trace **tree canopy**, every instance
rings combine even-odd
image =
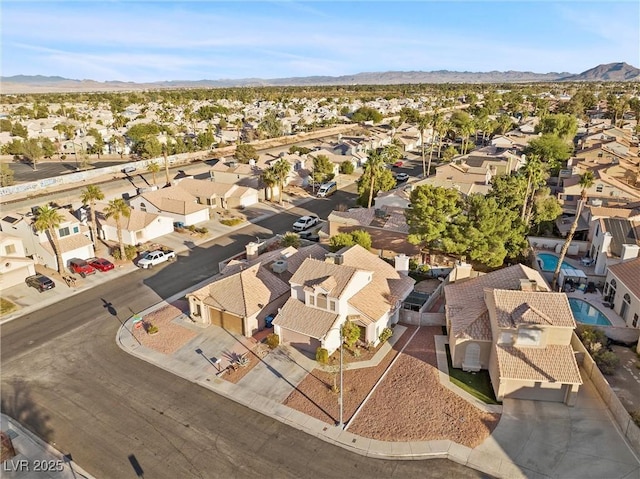
[[[235,150],[234,157],[241,163],[248,164],[251,159],[258,159],[258,154],[256,150],[252,145],[246,144],[241,144],[236,147],[236,152]]]

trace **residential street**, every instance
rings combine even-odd
[[[32,429],[97,477],[134,477],[130,456],[134,456],[148,477],[426,477],[483,477],[480,473],[445,460],[415,461],[379,461],[353,454],[268,418],[128,355],[115,345],[114,338],[121,320],[217,272],[217,262],[242,250],[244,244],[258,235],[265,236],[288,229],[297,216],[309,211],[324,217],[338,204],[349,200],[349,194],[342,191],[329,199],[316,201],[283,213],[192,250],[175,262],[153,271],[138,271],[6,324],[2,329],[1,345],[3,410],[10,415],[18,415]],[[111,313],[105,304],[111,303]]]

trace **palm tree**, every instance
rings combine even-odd
[[[96,202],[104,200],[104,194],[98,186],[94,185],[88,185],[85,190],[82,190],[80,198],[84,206],[90,205],[91,221],[91,232],[94,246],[94,250],[97,245],[97,234],[96,211]]]
[[[261,175],[261,179],[263,183],[269,192],[269,200],[273,202],[273,188],[278,182],[278,177],[273,167],[269,167],[264,170]]]
[[[284,184],[291,170],[291,164],[283,158],[282,158],[273,165],[274,171],[277,177],[279,185],[279,203],[282,204],[282,199]]]
[[[430,175],[430,171],[435,143],[435,137],[436,133],[440,138],[440,130],[442,127],[443,119],[440,113],[436,111],[432,118],[432,135],[430,147],[429,158],[427,168],[427,176]]]
[[[587,190],[593,186],[594,182],[594,175],[592,171],[587,171],[580,176],[579,185],[582,187],[580,199],[578,203],[575,217],[562,248],[560,254],[556,268],[554,272],[552,284],[552,291],[556,289],[557,282],[562,264],[574,235],[577,228],[581,213],[584,205],[587,199]]]
[[[368,203],[368,208],[372,208],[371,207],[373,200],[373,195],[375,184],[376,179],[378,175],[383,170],[385,163],[385,157],[377,151],[373,150],[368,153],[368,157],[365,169],[369,170],[370,176],[370,187]]]
[[[543,178],[545,168],[538,155],[531,154],[526,158],[526,162],[522,169],[527,174],[527,184],[524,201],[521,213],[521,218],[524,222],[527,215],[527,211],[533,203],[533,199],[540,183]]]
[[[421,155],[423,170],[423,178],[428,176],[426,165],[425,150],[425,132],[427,128],[431,125],[432,121],[429,115],[425,114],[420,116],[418,120],[418,126],[420,131],[421,143]]]
[[[162,147],[162,152],[164,160],[165,171],[166,181],[166,186],[170,185],[169,174],[169,164],[167,156],[167,144],[163,142]],[[154,184],[155,182],[155,176],[154,178]]]
[[[121,259],[125,259],[125,253],[124,244],[122,238],[122,227],[120,222],[121,218],[126,217],[126,218],[130,217],[131,209],[129,205],[121,198],[116,198],[118,199],[111,200],[105,210],[105,214],[106,218],[111,218],[115,219]]]
[[[58,234],[57,230],[64,219],[61,213],[57,210],[48,206],[39,207],[34,225],[38,232],[47,232],[56,256],[58,270],[60,274],[64,274],[64,267],[61,248],[59,242]]]
[[[148,164],[147,169],[152,175],[153,183],[155,185],[157,184],[156,179],[156,175],[160,170],[161,168],[159,164],[155,162],[152,162]]]

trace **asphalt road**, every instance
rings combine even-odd
[[[336,477],[406,478],[443,477],[483,477],[480,473],[446,460],[410,461],[388,461],[368,459],[331,445],[246,408],[126,354],[114,341],[121,320],[216,273],[218,262],[242,250],[244,244],[254,238],[288,230],[296,217],[311,211],[324,218],[337,204],[353,202],[353,194],[341,191],[328,199],[315,201],[210,242],[182,255],[178,261],[153,270],[140,270],[4,325],[0,337],[2,409],[66,453],[98,478],[137,477],[132,464],[137,462],[147,478]],[[115,310],[116,316],[110,314],[104,303],[110,303]]]

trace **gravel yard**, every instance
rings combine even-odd
[[[144,346],[161,353],[169,355],[176,351],[197,335],[196,333],[186,328],[181,326],[174,321],[180,315],[188,311],[188,302],[183,300],[179,300],[152,312],[142,318],[144,321],[152,324],[158,327],[158,333],[153,335],[148,334],[143,328],[133,329],[133,333],[137,340]]]
[[[448,439],[466,446],[474,447],[481,443],[497,425],[500,415],[483,412],[461,398],[440,384],[436,364],[434,335],[442,334],[441,327],[422,327],[388,373],[349,427],[349,432],[370,438],[385,441],[419,441]],[[285,401],[286,405],[330,424],[335,424],[338,419],[338,394],[331,391],[335,375],[315,368],[298,386]],[[358,407],[394,358],[410,338],[416,328],[409,326],[404,334],[377,367],[344,371],[344,422],[349,421]],[[335,374],[337,385],[340,375]]]

